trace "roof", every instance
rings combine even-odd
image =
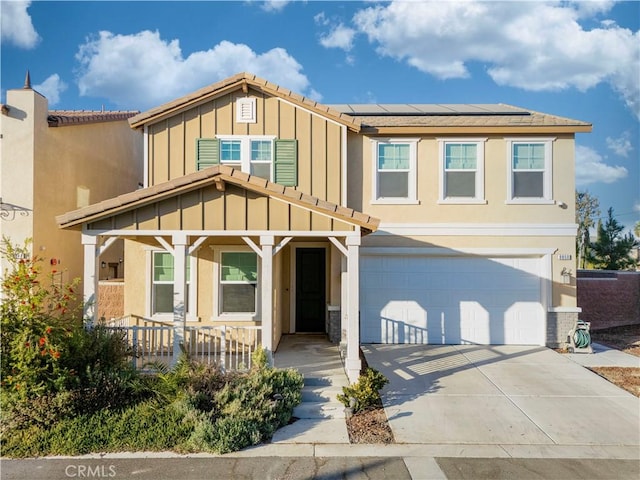
[[[495,127],[506,128],[529,127],[555,128],[559,130],[578,131],[591,131],[591,124],[586,122],[548,114],[541,113],[505,104],[344,104],[330,106],[337,110],[359,118],[365,131],[368,127],[426,127],[439,128],[462,127]]]
[[[330,106],[335,109],[353,116],[373,115],[374,116],[393,115],[397,116],[410,115],[491,115],[499,114],[514,115],[527,115],[529,112],[523,109],[502,104],[343,104]]]
[[[582,132],[590,132],[592,127],[590,123],[534,111],[505,104],[346,104],[324,105],[249,73],[243,72],[208,86],[160,106],[134,116],[128,120],[133,128],[153,123],[221,95],[240,89],[246,92],[249,87],[283,99],[333,120],[356,132],[373,133],[447,133],[446,129],[453,129],[450,133],[455,133],[459,130],[480,132],[489,129],[496,132],[510,133],[537,132],[543,133]]]
[[[112,111],[68,110],[49,110],[47,120],[50,127],[54,127],[71,125],[97,123],[116,121],[123,120],[127,120],[140,112],[136,111]]]
[[[369,231],[375,231],[379,223],[378,219],[352,209],[334,204],[306,194],[291,187],[286,187],[223,165],[208,168],[150,187],[141,189],[76,210],[57,216],[56,220],[60,228],[69,228],[83,223],[96,221],[125,211],[156,202],[169,197],[221,181],[230,183],[254,192],[283,200],[289,203],[317,212],[327,214],[334,218],[363,227]]]
[[[354,117],[324,105],[249,73],[243,72],[193,92],[187,95],[137,115],[129,120],[132,127],[137,128],[153,122],[182,110],[201,103],[210,99],[241,88],[245,90],[249,87],[286,100],[296,105],[318,113],[348,127],[355,131],[359,131],[360,121]]]

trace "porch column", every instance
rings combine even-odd
[[[359,334],[359,247],[361,243],[361,236],[348,236],[346,242],[348,251],[347,258],[347,268],[348,282],[347,286],[348,304],[347,323],[348,321],[347,342],[346,371],[350,382],[353,383],[357,381],[360,375],[361,363],[359,356],[360,335]]]
[[[270,365],[273,363],[273,265],[273,254],[274,236],[260,236],[260,243],[262,251],[261,258],[261,310],[262,332],[262,345],[266,350]]]
[[[174,264],[174,276],[173,313],[174,330],[173,349],[173,355],[172,362],[175,363],[180,355],[180,343],[184,344],[185,337],[186,315],[186,298],[185,294],[186,288],[186,264],[187,242],[187,236],[182,233],[177,233],[172,236]]]
[[[97,310],[98,268],[98,255],[97,246],[98,240],[97,236],[82,233],[82,240],[84,251],[83,293],[83,318],[87,327],[92,328],[96,320]]]

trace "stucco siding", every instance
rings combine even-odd
[[[508,170],[507,147],[504,136],[488,135],[471,135],[468,139],[485,138],[484,188],[486,204],[444,204],[440,202],[440,179],[441,171],[438,146],[438,137],[409,137],[419,139],[417,146],[417,179],[416,184],[418,204],[380,204],[372,202],[375,161],[373,157],[372,137],[350,134],[348,150],[349,154],[348,173],[349,207],[364,211],[385,221],[401,222],[464,223],[536,223],[573,223],[575,214],[574,203],[575,182],[574,177],[574,140],[572,135],[565,134],[556,136],[544,135],[538,138],[556,138],[552,143],[552,199],[558,204],[508,204]],[[507,138],[537,138],[533,135],[511,136]],[[560,202],[566,204],[568,208],[559,208]],[[457,140],[466,137],[456,136]]]
[[[46,98],[31,89],[7,91],[8,115],[2,117],[2,169],[0,195],[4,201],[28,209],[28,214],[9,222],[3,220],[0,233],[9,236],[14,243],[21,243],[24,238],[33,237],[33,252],[44,260],[45,273],[54,271],[58,281],[67,282],[83,275],[83,253],[80,232],[59,229],[55,219],[56,215],[134,190],[142,180],[142,133],[131,129],[126,120],[73,124],[55,127],[49,126],[47,119],[49,112]],[[122,242],[116,242],[100,259],[106,264],[117,264],[120,268],[120,260],[123,256]],[[113,276],[114,271],[106,266],[97,272],[101,279]],[[14,112],[22,112],[23,118],[14,118]],[[117,276],[123,276],[118,268]]]

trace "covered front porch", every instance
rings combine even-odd
[[[358,212],[338,206],[227,167],[212,167],[164,184],[141,190],[63,215],[57,219],[62,228],[81,228],[84,248],[84,281],[85,317],[88,322],[97,322],[96,294],[100,257],[119,237],[125,240],[125,313],[143,318],[149,325],[136,325],[138,335],[171,331],[169,352],[173,359],[180,348],[193,344],[206,351],[216,345],[228,352],[230,340],[249,331],[256,332],[247,343],[264,347],[271,357],[284,333],[330,333],[343,345],[346,372],[352,382],[359,376],[359,252],[361,236],[376,229],[377,220]],[[202,338],[194,340],[196,330]]]

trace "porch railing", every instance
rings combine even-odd
[[[187,325],[184,331],[183,348],[190,358],[209,363],[214,363],[224,370],[246,370],[251,368],[252,353],[261,345],[261,326],[193,326]],[[142,369],[147,365],[153,362],[160,362],[169,365],[175,361],[180,352],[174,352],[174,337],[177,328],[170,322],[161,322],[132,315],[113,321],[105,322],[104,325],[108,328],[124,332],[125,338],[135,351],[135,356],[132,360],[135,368]]]

